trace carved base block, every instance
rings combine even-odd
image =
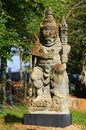
[[[58,127],[62,127],[63,128],[72,124],[72,115],[70,114],[24,114],[24,118],[23,123],[25,125],[30,125],[43,126]]]

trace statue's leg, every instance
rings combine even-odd
[[[37,66],[35,67],[34,68],[31,74],[30,75],[31,80],[33,88],[33,95],[37,96],[35,97],[42,95],[43,81],[43,74],[42,69]]]
[[[44,70],[38,67],[35,67],[32,73],[31,74],[31,79],[33,84],[33,88],[37,89],[36,90],[36,97],[32,100],[31,105],[31,107],[38,107],[36,108],[41,107],[43,110],[45,106],[46,107],[47,107],[51,105],[51,101],[50,88],[49,84],[46,84],[46,86],[44,81],[47,79],[45,78],[44,77],[43,73],[44,75],[43,71]]]

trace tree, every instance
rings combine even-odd
[[[69,27],[69,43],[71,46],[71,52],[69,56],[68,69],[69,67],[70,72],[75,73],[79,73],[82,67],[82,56],[84,59],[84,52],[86,55],[86,43],[85,45],[86,39],[86,27],[85,23],[86,11],[85,12],[86,5],[85,0],[79,1],[81,0],[75,0],[77,1],[71,0],[60,0],[62,1],[56,0],[48,0],[50,1],[43,0],[1,0],[1,10],[0,25],[2,28],[0,31],[0,46],[4,48],[4,54],[1,48],[1,50],[0,53],[6,57],[6,59],[9,58],[10,46],[18,46],[16,47],[22,46],[23,50],[23,59],[27,60],[26,59],[28,56],[33,45],[32,43],[33,43],[35,39],[34,36],[34,32],[38,34],[39,34],[40,28],[40,24],[43,20],[44,10],[45,12],[46,8],[51,7],[53,12],[54,17],[55,17],[58,24],[60,23],[63,16],[66,18],[67,18],[67,22]],[[3,47],[6,46],[6,48]],[[77,46],[77,50],[76,48]],[[8,51],[7,49],[8,47]],[[83,52],[82,50],[83,48]]]
[[[10,53],[11,47],[13,44],[14,42],[15,44],[15,40],[17,36],[14,31],[11,30],[13,29],[10,30],[6,28],[7,18],[8,20],[9,14],[8,16],[6,12],[3,8],[3,6],[1,0],[0,2],[0,52],[1,66],[0,65],[1,68],[0,73],[0,77],[2,77],[2,75],[5,71],[7,66],[7,59],[11,60],[11,56]]]
[[[74,6],[71,8],[73,9],[71,13],[69,19],[68,17],[69,31],[69,42],[71,46],[71,52],[69,57],[69,61],[68,65],[70,69],[70,72],[75,73],[80,73],[82,68],[83,64],[86,63],[86,56],[85,58],[86,52],[86,26],[85,22],[86,12],[85,7],[86,9],[86,3],[84,0],[82,1],[78,1],[76,2],[78,3],[74,2]]]

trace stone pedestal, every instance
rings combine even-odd
[[[25,125],[31,125],[42,126],[57,127],[62,127],[63,128],[67,126],[71,125],[72,121],[72,115],[70,114],[24,114],[24,118],[23,123]]]

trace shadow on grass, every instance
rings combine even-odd
[[[18,117],[15,115],[8,114],[4,117],[5,123],[13,124],[11,123],[18,123],[23,121],[23,118]]]

